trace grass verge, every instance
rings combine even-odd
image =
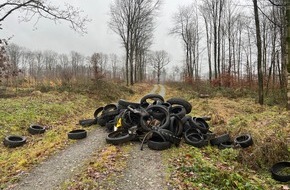
[[[171,96],[184,98],[190,102],[193,108],[190,115],[195,116],[211,116],[210,126],[212,131],[218,135],[226,133],[229,133],[233,140],[237,135],[247,133],[251,134],[254,141],[254,145],[245,149],[232,149],[220,150],[215,147],[209,146],[201,149],[197,149],[185,144],[179,148],[173,149],[164,155],[166,161],[169,159],[169,176],[174,180],[169,180],[172,186],[177,189],[280,189],[288,185],[286,184],[277,182],[272,179],[269,169],[273,164],[280,161],[289,160],[290,156],[289,148],[290,136],[290,113],[283,108],[276,106],[261,106],[255,103],[254,99],[248,97],[228,98],[221,96],[211,97],[204,99],[198,97],[198,93],[192,91],[189,86],[183,85],[177,86],[175,85],[167,87],[167,96]]]
[[[81,92],[71,91],[54,91],[31,93],[20,94],[6,98],[0,99],[1,108],[0,111],[0,139],[4,138],[8,135],[22,135],[27,137],[27,142],[24,146],[15,148],[8,148],[1,144],[0,147],[0,189],[4,189],[10,184],[17,182],[22,173],[27,171],[59,150],[74,142],[66,137],[69,131],[81,127],[77,124],[80,119],[92,118],[95,109],[110,102],[114,102],[121,98],[125,99],[129,97],[133,97],[143,89],[150,85],[137,85],[133,88],[129,88],[119,84],[115,84],[99,80],[99,84],[95,84],[87,88],[88,89]],[[39,135],[30,135],[27,130],[30,124],[39,124],[46,127],[46,133]]]

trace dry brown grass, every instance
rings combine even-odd
[[[190,114],[193,116],[211,116],[211,120],[209,123],[211,127],[211,130],[217,134],[229,133],[233,139],[238,135],[247,133],[251,134],[254,141],[254,145],[246,149],[241,149],[239,153],[239,158],[240,162],[255,170],[263,168],[269,168],[273,163],[284,160],[290,157],[289,149],[290,131],[290,112],[283,108],[275,106],[262,106],[255,103],[255,100],[248,98],[242,98],[230,99],[223,97],[211,97],[204,99],[198,98],[195,93],[183,88],[179,89],[175,87],[173,88],[168,88],[167,93],[168,96],[177,96],[185,98],[192,104],[193,108]]]

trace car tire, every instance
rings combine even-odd
[[[186,134],[184,140],[185,138],[185,143],[186,143],[195,147],[200,148],[206,145],[207,143],[208,142],[204,141],[204,139],[202,135],[203,134],[193,133],[188,133],[190,134]]]
[[[283,174],[279,173],[284,169],[287,168],[289,169],[290,167],[290,162],[279,162],[275,164],[271,167],[270,171],[271,169],[272,178],[278,181],[282,182],[286,182],[290,181],[290,173],[288,172],[288,174]],[[290,171],[288,170],[286,170],[288,171]]]
[[[171,143],[168,141],[159,142],[159,141],[148,140],[147,144],[150,149],[155,150],[165,150],[170,148],[171,147]]]
[[[29,133],[33,135],[37,134],[41,134],[45,132],[45,127],[41,126],[42,125],[33,124],[29,126],[28,131]]]
[[[227,142],[223,142],[218,145],[219,149],[233,148],[234,148],[234,145],[232,141],[225,141]]]
[[[184,99],[180,98],[171,98],[166,101],[172,105],[175,104],[184,106],[185,109],[187,114],[191,112],[192,108],[192,106],[189,102]]]
[[[236,137],[234,141],[236,145],[237,144],[239,145],[243,148],[246,148],[252,145],[253,145],[253,140],[251,136],[252,135],[246,134],[242,135],[240,135]]]
[[[141,98],[140,102],[141,104],[148,103],[147,101],[148,99],[153,100],[156,102],[158,101],[163,103],[164,101],[164,99],[161,95],[157,94],[149,94],[145,95],[145,96]]]
[[[6,137],[5,137],[3,142],[4,146],[8,147],[9,148],[13,148],[21,146],[25,144],[26,142],[26,137],[22,136],[14,135],[10,135]]]
[[[79,120],[79,124],[84,127],[89,127],[90,126],[98,123],[97,120],[98,119],[85,119],[83,120]]]
[[[117,131],[112,132],[107,135],[106,140],[107,143],[110,144],[116,145],[128,142],[134,139],[135,137],[135,135],[132,135],[125,131],[121,130],[117,130]]]
[[[133,106],[131,107],[136,108],[140,107],[141,104],[139,103],[131,102],[121,99],[118,101],[118,106],[119,104],[118,108],[121,109],[127,109],[128,106]]]
[[[226,133],[226,134],[221,135],[214,138],[210,140],[210,144],[214,146],[214,145],[218,145],[217,146],[224,142],[230,141],[230,137],[229,134]]]
[[[75,129],[77,130],[73,130],[68,133],[68,138],[70,139],[79,140],[77,139],[82,139],[87,137],[87,131],[83,129]]]

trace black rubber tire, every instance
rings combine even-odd
[[[170,115],[170,119],[169,130],[173,132],[173,134],[179,137],[181,137],[183,133],[183,127],[182,122],[179,116],[177,115]]]
[[[150,149],[155,150],[165,150],[170,148],[171,147],[171,143],[168,141],[159,142],[159,141],[148,140],[147,144]]]
[[[150,149],[157,150],[163,150],[167,149],[171,147],[171,143],[165,139],[165,138],[161,133],[157,131],[153,131],[151,138],[148,140],[147,144]]]
[[[160,120],[164,119],[167,115],[169,115],[168,107],[167,109],[165,106],[159,105],[150,105],[146,108],[146,112],[152,116],[156,119]]]
[[[118,110],[112,110],[108,112],[106,112],[103,114],[102,112],[101,116],[98,117],[98,119],[97,123],[101,126],[103,127],[107,125],[105,124],[111,120],[116,119],[114,118],[120,114]]]
[[[89,127],[90,126],[98,123],[97,120],[97,118],[93,119],[89,119],[79,120],[79,124],[84,127]]]
[[[114,128],[116,122],[115,119],[113,120],[111,120],[106,123],[106,130],[107,132],[111,132],[115,129]]]
[[[181,121],[183,126],[183,130],[184,134],[188,129],[192,128],[191,127],[188,120],[191,119],[191,116],[187,115],[185,116],[181,119]]]
[[[203,134],[204,138],[205,139],[209,141],[217,136],[216,135],[216,134],[209,130],[206,134]]]
[[[159,105],[166,107],[169,111],[172,106],[171,104],[167,102],[164,102]]]
[[[103,110],[104,112],[113,110],[117,110],[118,108],[118,104],[112,103],[105,105]]]
[[[107,121],[103,118],[101,116],[100,119],[99,117],[97,121],[98,125],[99,125],[103,127],[106,126]]]
[[[202,134],[200,130],[197,128],[189,128],[189,129],[185,131],[184,135],[188,135],[193,133]]]
[[[195,120],[197,118],[193,117],[189,119],[188,122],[191,128],[197,128],[202,132],[200,133],[206,134],[208,132],[209,128],[205,127],[207,126],[202,123],[198,122]]]
[[[290,162],[279,162],[275,164],[271,167],[270,171],[271,169],[272,178],[278,181],[282,182],[286,182],[290,181],[290,173],[286,174],[287,175],[281,174],[278,173],[285,168],[290,168]]]
[[[231,141],[225,141],[227,142],[223,142],[218,145],[219,150],[220,149],[233,148],[234,148],[234,143]]]
[[[149,100],[147,99],[154,100],[156,103],[157,101],[164,102],[164,99],[161,95],[157,94],[149,94],[145,95],[145,96],[141,98],[140,103],[142,104],[147,102],[148,104],[147,100]]]
[[[38,134],[43,134],[45,131],[45,127],[41,126],[42,125],[33,124],[29,126],[28,131],[29,133],[33,135]]]
[[[124,129],[128,129],[133,126],[139,125],[140,121],[140,116],[141,118],[140,114],[138,114],[134,113],[129,110],[124,111],[121,115],[121,119],[122,117],[121,122],[123,130]]]
[[[77,130],[73,130],[68,133],[68,138],[71,139],[77,140],[79,139],[83,139],[87,137],[87,131],[83,129],[75,129]]]
[[[175,146],[179,146],[179,145],[181,141],[182,137],[177,136],[172,132],[169,130],[160,128],[159,130],[158,128],[158,132],[166,139],[166,141],[172,142],[171,143],[175,144]]]
[[[115,131],[108,134],[106,138],[106,142],[109,144],[111,144],[116,145],[125,143],[130,141],[134,139],[135,139],[135,135],[132,135],[128,134],[128,132],[121,130],[117,130],[119,131]]]
[[[94,118],[98,118],[101,114],[104,109],[104,107],[100,107],[96,109],[94,113]]]
[[[151,109],[155,109],[155,108],[159,110],[165,116],[161,118],[163,119],[162,124],[157,128],[162,128],[164,129],[168,127],[170,122],[169,114],[168,109],[160,105],[151,105],[145,110],[148,112],[150,112]],[[156,115],[155,115],[151,113],[153,115],[142,115],[140,119],[140,125],[142,129],[142,131],[147,132],[152,130],[151,126],[150,128],[147,121],[150,120],[156,119],[159,120],[159,118],[155,118],[154,119],[154,115],[156,117]]]
[[[166,101],[172,105],[173,105],[175,104],[184,106],[185,109],[187,114],[191,112],[192,108],[192,106],[189,102],[184,99],[180,98],[171,98]]]
[[[141,104],[139,103],[131,102],[121,99],[118,101],[119,109],[127,109],[127,108],[129,105],[133,107],[133,108],[137,108],[140,107]]]
[[[186,134],[184,138],[185,142],[186,143],[195,147],[200,148],[206,145],[208,143],[206,142],[205,142],[203,137],[202,134],[194,133],[189,133],[191,134]]]
[[[186,111],[184,107],[185,106],[179,105],[175,105],[177,106],[171,106],[170,110],[169,108],[169,113],[172,114],[178,115],[181,119],[182,118],[186,115]]]
[[[206,134],[209,130],[209,126],[207,122],[202,118],[196,118],[195,116],[194,121],[199,125],[197,126],[203,134]]]
[[[234,140],[234,143],[239,144],[242,148],[246,148],[252,145],[253,145],[253,140],[250,134],[243,134],[245,135],[241,135],[237,136]]]
[[[14,135],[10,135],[6,137],[5,137],[3,142],[4,146],[11,148],[13,148],[21,146],[25,144],[26,142],[26,137],[22,136]]]
[[[230,141],[231,140],[229,134],[225,134],[218,136],[210,140],[210,144],[214,146],[214,145],[218,145],[217,146],[224,142]]]

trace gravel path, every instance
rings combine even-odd
[[[104,129],[100,128],[96,128],[88,133],[88,137],[78,142],[73,144],[66,149],[53,156],[49,159],[38,166],[29,173],[25,174],[18,184],[12,189],[15,190],[41,190],[39,189],[48,190],[53,189],[63,182],[65,180],[71,177],[78,168],[82,166],[84,160],[88,158],[100,148],[105,145],[105,138],[107,134]]]
[[[169,188],[166,186],[165,175],[165,169],[163,165],[161,156],[161,152],[152,150],[145,146],[144,144],[143,151],[140,150],[140,143],[134,143],[132,149],[130,153],[127,169],[123,174],[125,176],[119,180],[117,190],[164,190]]]
[[[88,137],[73,144],[50,158],[49,159],[33,169],[30,173],[24,173],[18,184],[10,187],[6,190],[41,190],[39,189],[49,190],[57,188],[61,183],[73,176],[74,172],[83,165],[84,161],[92,156],[96,151],[105,146],[105,138],[107,134],[103,128],[96,128],[88,133]],[[118,183],[118,187],[115,189],[122,190],[137,190],[143,189],[158,190],[167,189],[165,182],[165,170],[162,161],[160,152],[151,150],[145,146],[142,152],[140,149],[140,143],[134,143],[130,155],[127,170],[123,172],[123,176]],[[150,93],[157,93],[165,97],[165,89],[163,85],[154,85],[154,87]]]
[[[150,149],[144,144],[142,152],[140,149],[140,143],[134,143],[132,149],[130,153],[129,159],[126,171],[124,171],[122,179],[119,179],[117,190],[160,190],[171,189],[166,185],[165,174],[166,169],[163,164],[161,155],[161,151],[155,151]],[[165,95],[165,89],[163,85],[155,85],[153,89],[150,93],[157,93],[164,97]],[[159,87],[159,92],[158,90]]]

